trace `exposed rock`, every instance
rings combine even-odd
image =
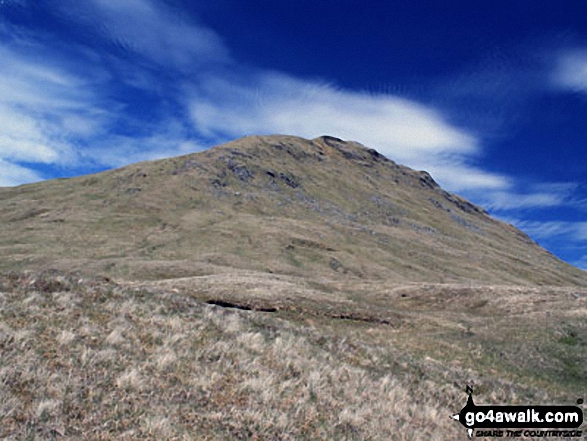
[[[420,176],[419,177],[419,181],[421,185],[428,188],[433,189],[439,188],[438,184],[437,184],[429,173],[425,171],[423,171],[419,172]]]
[[[237,163],[230,158],[227,165],[229,170],[233,172],[241,181],[246,182],[254,178],[254,174],[245,164],[241,164]]]
[[[174,267],[178,261],[207,262],[212,249],[225,258],[223,265],[238,268],[273,267],[302,274],[313,274],[325,269],[333,277],[345,274],[349,276],[391,278],[401,281],[481,281],[485,283],[572,284],[586,283],[586,274],[559,261],[514,227],[492,218],[481,208],[440,188],[428,173],[415,171],[387,160],[375,150],[333,137],[323,137],[311,141],[291,136],[250,137],[190,155],[134,165],[86,177],[0,189],[0,220],[10,226],[4,233],[0,267],[6,268],[56,264],[70,268],[101,268],[102,262],[115,256],[123,257],[142,271],[155,260]],[[122,265],[106,272],[129,278]],[[285,245],[300,252],[295,263]],[[162,222],[179,226],[175,229],[157,229]],[[244,239],[253,235],[259,239],[251,243]],[[51,212],[44,216],[44,207],[51,207]],[[293,241],[300,237],[310,242]],[[336,258],[329,255],[336,248]]]
[[[445,199],[453,204],[462,211],[469,213],[476,213],[481,214],[488,215],[487,211],[473,204],[458,196],[452,194],[445,191],[442,191],[443,196]]]
[[[287,185],[292,188],[297,188],[301,186],[301,179],[291,173],[285,172],[286,173],[283,172],[279,174],[279,178]]]
[[[334,270],[334,271],[338,271],[342,266],[342,264],[334,257],[330,259],[329,264],[330,268]]]
[[[216,188],[222,188],[227,186],[227,185],[226,181],[223,180],[218,178],[214,178],[210,181],[212,186]]]

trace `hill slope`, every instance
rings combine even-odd
[[[0,438],[127,439],[399,439],[465,439],[466,431],[448,416],[464,406],[467,386],[474,388],[477,404],[574,404],[587,381],[587,285],[584,273],[556,259],[515,228],[491,218],[482,209],[438,187],[428,174],[403,167],[358,144],[325,137],[310,141],[294,137],[273,136],[245,138],[201,153],[144,163],[89,176],[0,189],[0,415]]]
[[[288,136],[253,136],[186,156],[136,164],[98,174],[0,189],[0,270],[47,267],[88,270],[130,279],[155,279],[208,274],[227,267],[294,275],[391,280],[399,282],[469,282],[509,284],[587,285],[587,275],[549,254],[514,227],[491,218],[484,210],[440,188],[427,173],[406,168],[359,144],[326,137],[309,140]]]

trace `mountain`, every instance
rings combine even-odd
[[[487,211],[439,187],[428,173],[409,169],[360,144],[326,136],[311,140],[288,136],[250,136],[205,151],[184,156],[135,164],[97,174],[0,189],[0,269],[53,268],[100,273],[128,279],[159,279],[207,274],[222,268],[237,268],[272,273],[315,277],[326,276],[402,282],[587,285],[587,275],[546,252],[521,231],[488,215]]]
[[[471,387],[477,403],[501,405],[575,405],[587,383],[587,275],[556,258],[512,226],[495,219],[479,207],[440,188],[429,174],[404,167],[357,143],[326,137],[309,140],[288,136],[254,136],[186,156],[142,163],[98,174],[0,189],[0,415],[0,439],[132,439],[403,440],[466,439],[466,430],[449,416],[462,410]]]

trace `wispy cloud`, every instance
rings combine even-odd
[[[11,185],[38,180],[41,176],[37,173],[22,166],[18,162],[50,164],[55,163],[72,163],[75,159],[75,153],[65,140],[68,135],[65,126],[67,119],[83,119],[84,109],[89,97],[80,87],[82,82],[52,66],[43,65],[38,61],[27,60],[26,56],[5,46],[0,48],[0,57],[4,62],[0,70],[0,157],[3,161],[3,176],[12,176],[2,180],[6,184]],[[72,127],[69,131],[73,133],[76,129]]]
[[[250,79],[245,86],[217,77],[208,78],[198,87],[191,106],[192,114],[197,128],[204,133],[237,136],[241,134],[265,132],[298,134],[302,136],[311,137],[327,132],[351,139],[360,139],[365,143],[394,153],[397,158],[406,160],[428,153],[450,152],[469,153],[477,150],[477,140],[463,130],[453,127],[432,109],[408,100],[390,96],[376,96],[336,89],[328,85],[296,79],[282,74],[262,73]]]
[[[86,2],[54,0],[53,4],[58,14],[96,37],[110,49],[106,57],[87,57],[87,63],[104,73],[103,78],[88,86],[76,73],[68,71],[69,61],[56,66],[42,62],[39,53],[35,63],[4,46],[4,58],[10,61],[0,78],[5,86],[0,93],[1,118],[10,129],[0,140],[3,146],[0,156],[7,160],[49,163],[86,159],[104,165],[122,165],[125,160],[153,158],[176,152],[184,152],[188,141],[190,134],[218,142],[254,133],[285,133],[311,138],[324,134],[360,141],[397,161],[417,168],[431,170],[442,184],[453,190],[468,188],[503,189],[509,185],[509,178],[475,167],[472,160],[481,152],[480,140],[465,129],[452,124],[447,116],[438,110],[412,100],[384,94],[376,95],[341,89],[318,81],[295,78],[286,74],[240,66],[230,59],[229,51],[216,33],[195,21],[181,19],[171,8],[156,0],[132,0],[125,2],[110,0],[90,0]],[[136,133],[120,133],[112,126],[135,118],[118,99],[105,98],[110,86],[108,76],[150,96],[156,95],[152,108],[162,101],[173,102],[175,116],[160,116],[154,130],[137,129]],[[154,77],[150,65],[175,70],[175,84],[167,87]],[[191,129],[181,120],[182,108],[191,116]],[[129,53],[142,58],[148,63],[128,62]],[[108,59],[108,68],[99,63]],[[140,120],[130,121],[144,127]]]
[[[587,241],[587,222],[552,221],[534,221],[514,220],[513,223],[517,226],[524,229],[527,233],[536,238],[541,239],[550,239],[559,236],[565,236],[578,241]]]
[[[523,185],[518,182],[512,182],[511,187],[505,190],[498,190],[477,192],[473,191],[474,200],[499,218],[520,228],[536,240],[540,240],[544,244],[562,243],[576,244],[587,239],[587,222],[577,222],[553,220],[546,221],[533,219],[541,219],[545,213],[552,213],[554,209],[559,210],[572,209],[577,203],[574,196],[578,187],[577,183],[546,183]],[[585,246],[587,251],[587,242]]]
[[[40,127],[35,119],[24,112],[5,106],[0,106],[0,127],[4,128],[0,134],[0,155],[5,159],[21,161],[48,163],[58,160],[59,154],[56,149],[50,146],[51,142]]]
[[[561,54],[558,59],[558,63],[553,75],[553,79],[556,86],[576,92],[587,93],[587,50],[583,49],[576,49],[578,50],[567,51]]]
[[[483,141],[478,134],[454,123],[449,113],[429,105],[390,94],[372,94],[342,89],[325,82],[299,78],[283,73],[242,66],[231,58],[230,51],[217,33],[191,18],[180,17],[169,5],[157,0],[90,0],[83,2],[68,0],[51,0],[52,10],[64,21],[88,34],[96,46],[86,48],[89,55],[78,57],[77,64],[64,54],[57,54],[59,62],[51,62],[40,54],[39,39],[22,32],[20,41],[37,48],[22,52],[15,43],[0,45],[0,56],[7,61],[0,70],[0,122],[6,129],[0,136],[0,156],[5,162],[23,168],[25,163],[59,164],[90,163],[109,167],[196,150],[203,144],[198,139],[205,139],[208,143],[221,142],[249,134],[268,133],[292,134],[310,138],[326,134],[357,141],[374,148],[396,161],[418,169],[428,170],[440,184],[451,190],[475,196],[491,209],[503,211],[556,206],[566,201],[562,191],[550,189],[517,190],[517,178],[483,168],[479,163]],[[120,94],[121,86],[150,100],[143,105],[140,113],[148,109],[148,115],[134,114]],[[163,67],[169,74],[169,84],[165,84],[157,74]],[[24,179],[36,179],[40,176],[31,170],[28,174],[14,173]],[[164,102],[170,112],[156,113]],[[76,45],[88,45],[86,39]]]
[[[442,158],[428,158],[424,157],[424,161],[420,162],[416,167],[427,171],[444,187],[452,191],[461,192],[472,195],[490,195],[496,192],[503,192],[514,185],[514,180],[507,176],[498,173],[494,173],[473,165],[467,164],[471,157],[463,156],[454,156],[450,159]]]
[[[575,266],[585,271],[587,271],[587,254],[586,254],[582,256],[582,257],[572,263],[575,265]]]
[[[543,246],[547,248],[551,248],[555,245],[559,252],[564,252],[569,258],[569,262],[579,268],[587,270],[587,222],[579,221],[561,221],[557,220],[553,221],[527,220],[516,218],[499,216],[504,221],[512,224],[524,231]]]
[[[484,200],[484,206],[491,210],[521,210],[531,208],[544,208],[562,206],[568,201],[566,195],[556,192],[549,193],[545,192],[530,193],[522,194],[514,192],[495,191],[487,195]]]
[[[35,164],[56,166],[62,169],[73,168],[88,169],[121,166],[132,162],[186,153],[198,149],[193,141],[189,141],[185,125],[172,116],[162,118],[153,126],[128,113],[125,103],[109,97],[109,85],[107,81],[94,82],[68,71],[66,62],[59,68],[44,64],[37,55],[4,46],[0,46],[0,54],[5,63],[0,69],[0,148],[1,174],[0,185],[9,186],[42,180],[44,176],[34,170]],[[130,133],[123,133],[134,126]]]
[[[55,2],[61,14],[81,23],[94,33],[125,51],[140,54],[155,62],[169,64],[184,70],[200,68],[207,62],[225,62],[230,59],[228,50],[217,33],[202,25],[181,17],[161,2],[146,0],[89,0],[82,2],[75,0],[59,0]]]
[[[331,85],[314,81],[297,79],[283,74],[272,72],[258,72],[236,81],[230,76],[205,77],[201,83],[191,87],[190,111],[196,128],[200,133],[213,138],[232,138],[249,134],[268,133],[292,134],[308,138],[328,134],[350,140],[357,140],[401,163],[417,168],[432,170],[437,179],[454,190],[467,187],[482,188],[502,188],[508,185],[507,178],[472,166],[467,163],[469,157],[473,157],[480,152],[479,140],[464,129],[454,126],[439,111],[411,100],[389,95],[375,95],[339,89]]]
[[[576,216],[578,210],[584,209],[584,202],[576,197],[581,185],[571,182],[559,182],[522,185],[518,181],[515,186],[518,190],[488,192],[476,195],[476,200],[491,211],[496,216],[502,220],[512,224],[526,233],[544,247],[565,256],[567,261],[579,268],[587,269],[587,222],[579,220],[561,220],[570,213]],[[551,220],[544,220],[547,215]]]
[[[84,156],[93,162],[109,168],[116,167],[121,167],[128,164],[143,161],[161,159],[190,153],[204,149],[202,145],[187,136],[185,129],[175,121],[166,127],[160,127],[156,133],[141,136],[119,135],[111,135],[102,140],[97,140],[89,146],[84,149]]]
[[[146,124],[145,117],[153,121],[155,110],[148,116],[132,114],[124,97],[124,92],[134,93],[137,100],[140,88],[145,96],[152,96],[155,82],[148,69],[140,65],[136,66],[114,53],[101,53],[73,42],[44,45],[42,41],[56,42],[56,37],[9,24],[0,18],[0,58],[4,61],[0,67],[0,135],[1,185],[15,185],[44,179],[43,174],[35,171],[37,165],[58,167],[62,170],[75,169],[85,170],[124,165],[131,162],[187,152],[187,147],[197,149],[193,141],[189,141],[185,126],[177,115],[161,115],[154,124]],[[181,63],[172,52],[184,53],[186,64],[192,57],[224,59],[226,56],[205,52],[219,48],[206,30],[195,28],[180,38],[181,25],[173,26],[165,14],[154,24],[160,11],[151,6],[151,2],[139,0],[123,3],[95,0],[68,9],[80,13],[74,20],[77,25],[91,18],[96,25],[102,21],[108,24],[109,38],[122,38],[131,42],[136,40],[136,50],[153,61]],[[167,50],[148,46],[147,37],[160,30],[171,47]],[[68,0],[52,1],[57,10],[67,9]],[[187,37],[195,39],[182,45],[179,41]],[[150,107],[157,108],[158,96]],[[124,20],[129,24],[126,28],[121,25]],[[119,82],[122,76],[124,85]]]
[[[0,186],[11,186],[43,180],[41,176],[32,170],[10,162],[0,158]]]

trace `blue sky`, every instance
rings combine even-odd
[[[244,135],[278,133],[314,137],[326,134],[360,142],[376,149],[397,162],[430,172],[443,187],[462,195],[522,229],[554,254],[587,270],[587,62],[587,8],[582,0],[546,1],[423,1],[379,2],[339,1],[199,0],[0,0],[0,185],[7,186],[104,170],[134,162],[198,151]]]

